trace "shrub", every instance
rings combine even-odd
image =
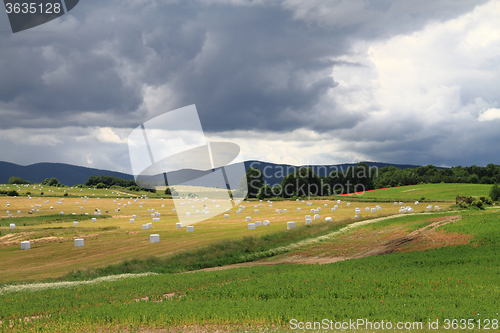
[[[17,191],[13,190],[9,191],[7,193],[8,196],[19,196],[19,193]]]
[[[68,193],[64,193],[63,197],[64,196],[67,197],[68,195]]]
[[[499,201],[500,199],[500,188],[498,183],[495,183],[492,187],[490,191],[489,195],[492,201]]]
[[[471,205],[476,207],[478,208],[482,208],[483,206],[483,201],[480,200],[482,199],[474,199],[474,200]]]
[[[11,184],[31,184],[31,182],[20,177],[13,176],[9,178],[8,183]]]

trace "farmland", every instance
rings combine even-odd
[[[367,192],[360,196],[356,195],[343,195],[344,200],[349,200],[346,198],[355,198],[357,197],[364,200],[368,200],[372,199],[381,200],[413,201],[417,200],[426,201],[455,201],[456,195],[465,196],[488,196],[491,186],[492,185],[480,184],[446,184],[426,184],[406,186],[396,187],[385,189],[371,191]]]
[[[56,238],[56,241],[34,242],[30,251],[21,251],[18,244],[0,246],[2,265],[1,282],[53,280],[73,269],[85,269],[119,263],[125,259],[146,258],[150,255],[167,258],[180,251],[203,251],[204,247],[226,239],[244,243],[245,237],[251,235],[255,241],[267,236],[271,247],[333,233],[353,223],[354,207],[362,208],[362,219],[378,217],[380,221],[349,229],[333,237],[290,250],[284,254],[259,260],[254,266],[216,271],[206,271],[184,274],[159,274],[120,276],[92,284],[75,282],[62,288],[49,284],[21,287],[2,286],[0,295],[2,328],[7,330],[44,331],[140,330],[147,328],[176,328],[184,332],[185,326],[204,329],[243,330],[248,326],[284,330],[292,328],[290,320],[295,318],[299,322],[320,322],[325,318],[334,322],[365,317],[371,320],[422,322],[425,331],[429,320],[438,321],[443,332],[446,319],[474,319],[475,325],[488,322],[491,328],[498,322],[500,274],[498,257],[500,216],[498,209],[445,211],[453,203],[440,201],[450,197],[454,189],[445,188],[433,197],[429,188],[425,195],[439,201],[412,206],[418,214],[383,219],[397,213],[399,206],[394,206],[392,193],[385,192],[390,201],[378,202],[382,209],[376,213],[365,212],[364,207],[375,206],[368,203],[354,203],[348,208],[346,197],[316,198],[312,200],[314,207],[333,207],[338,199],[343,200],[337,211],[321,213],[321,220],[313,223],[317,229],[302,226],[308,207],[300,201],[275,201],[271,209],[265,201],[257,214],[249,214],[258,200],[243,203],[247,208],[240,215],[231,211],[229,220],[220,216],[195,224],[195,233],[189,234],[183,229],[176,229],[172,201],[158,197],[137,200],[144,203],[142,208],[128,196],[124,199],[104,197],[105,190],[87,190],[89,198],[81,210],[82,198],[69,196],[59,205],[54,204],[55,198],[40,198],[51,202],[43,205],[39,213],[28,216],[26,207],[39,199],[1,197],[0,202],[3,208],[9,200],[11,211],[22,210],[18,217],[8,218],[4,215],[0,221],[1,240],[7,235],[21,236],[15,240]],[[402,247],[390,254],[355,258],[365,250],[357,245],[388,237],[397,237],[427,228],[433,221],[451,219],[448,224],[441,224],[411,247]],[[346,260],[324,265],[274,265],[288,258],[337,256],[341,247]],[[246,229],[245,215],[270,220],[272,225],[254,230]],[[152,220],[148,208],[161,212],[161,222],[153,224],[153,230],[142,230],[141,225]],[[82,235],[97,235],[85,239],[85,248],[74,248],[72,238]],[[442,234],[460,239],[462,243],[446,244],[438,243]],[[161,242],[156,244],[148,243],[151,231],[160,234]],[[438,203],[443,211],[427,213],[425,206]],[[286,231],[286,222],[292,220],[299,221],[298,229]],[[273,243],[280,233],[290,233],[289,240]],[[90,221],[97,207],[103,211],[95,223]],[[371,192],[382,198],[384,191],[405,190],[397,188]],[[117,212],[117,201],[131,204]],[[479,186],[472,189],[482,196],[487,190]],[[15,230],[8,230],[8,223],[17,220]],[[129,217],[137,214],[136,222],[130,225]],[[325,216],[333,217],[333,223],[324,223]],[[288,209],[287,213],[275,213],[277,208]],[[446,188],[462,184],[436,184]],[[72,220],[80,220],[79,227],[73,227]],[[76,279],[93,277],[75,275]],[[266,249],[261,245],[253,250]]]

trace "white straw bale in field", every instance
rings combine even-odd
[[[282,209],[276,209],[277,214],[278,213],[282,213]]]
[[[229,218],[229,214],[224,214],[224,218],[227,218],[225,219]]]
[[[314,219],[320,219],[320,215],[319,214],[315,214],[314,217]]]
[[[75,239],[74,242],[74,246],[77,247],[83,247],[84,245],[84,239]]]
[[[10,225],[10,229],[15,229],[15,224],[11,223]]]
[[[341,200],[337,200],[337,204],[340,204],[341,202]]]
[[[256,221],[255,224],[256,227],[261,227],[262,226],[262,222],[260,221]]]
[[[78,226],[78,221],[73,221],[73,226]]]
[[[297,211],[301,211],[301,208],[299,207],[298,206]]]
[[[64,212],[62,211],[61,210],[60,215],[64,215]],[[19,215],[19,212],[18,213]]]
[[[332,218],[331,217],[327,217],[326,216],[325,221],[332,222]]]
[[[96,218],[92,218],[91,220],[92,222],[96,222]]]
[[[370,211],[370,208],[368,207],[365,208],[366,211]]]
[[[190,212],[186,212],[186,216],[190,217],[189,216],[192,214]]]
[[[263,226],[269,226],[270,224],[271,223],[267,220],[264,220],[263,222]]]
[[[377,209],[376,208],[372,208],[371,211],[371,213],[376,213],[377,211]]]
[[[347,203],[347,206],[350,206],[350,203]]]
[[[403,204],[403,202],[399,202],[399,205],[402,206]]]
[[[135,223],[135,219],[129,219],[130,224],[131,223]]]
[[[283,209],[283,212],[286,213],[287,213],[287,209]]]
[[[194,232],[194,226],[187,226],[187,232]]]
[[[159,243],[160,241],[160,235],[158,234],[151,234],[150,237],[150,243]]]
[[[205,211],[205,215],[209,215],[210,214],[209,211]]]
[[[153,218],[153,222],[156,222],[154,223],[159,222],[160,222],[160,218]]]
[[[306,218],[306,224],[312,224],[312,219],[310,218]]]
[[[333,212],[336,211],[335,207],[331,208],[332,213]]]
[[[147,223],[148,229],[151,229],[152,227],[152,223]]]
[[[324,204],[324,207],[328,207],[328,204]]]
[[[291,221],[287,222],[287,229],[292,229],[296,227],[295,221]]]
[[[415,205],[418,205],[419,203],[419,201],[415,201]]]
[[[255,229],[256,228],[255,223],[249,223],[248,225],[248,229],[251,230]]]
[[[249,216],[247,216],[246,219],[246,221],[251,221],[251,217]]]
[[[176,228],[182,228],[182,223],[178,222],[177,224],[176,222]]]
[[[254,213],[259,213],[259,211],[260,210],[256,209],[255,208]]]
[[[394,202],[394,205],[398,205],[398,203],[396,202]]]
[[[30,241],[22,241],[21,244],[21,250],[26,250],[30,249]]]

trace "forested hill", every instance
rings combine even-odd
[[[60,163],[38,163],[26,166],[23,166],[7,162],[0,162],[0,183],[7,183],[10,177],[15,176],[20,177],[33,183],[41,183],[47,178],[57,178],[61,184],[70,185],[83,184],[88,180],[90,176],[111,176],[126,179],[134,179],[133,175],[113,171],[91,168]],[[255,161],[245,161],[245,168],[248,169],[252,165],[257,167],[265,172],[264,180],[269,184],[275,184],[280,183],[284,176],[283,172],[300,168],[285,164],[276,164],[267,162]],[[353,166],[356,164],[340,164],[342,165],[318,166],[312,166],[320,175],[324,174],[326,169],[329,172],[336,167],[340,170],[346,170],[348,166]],[[399,169],[414,168],[418,166],[412,165],[404,165],[369,162],[365,162],[370,166],[375,166],[379,168],[386,166],[393,166]],[[198,174],[194,170],[193,175]]]

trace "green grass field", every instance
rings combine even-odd
[[[454,202],[457,195],[464,196],[488,196],[492,185],[478,184],[446,184],[427,184],[407,186],[397,187],[366,192],[361,195],[355,195],[341,196],[339,197],[348,200],[347,198],[376,199],[400,201],[415,201],[425,199],[422,201],[452,201]]]
[[[87,191],[95,196],[82,204],[82,198],[68,196],[60,205],[54,203],[61,198],[40,198],[48,201],[38,214],[27,215],[27,208],[39,199],[0,197],[0,228],[0,260],[2,267],[0,278],[1,329],[5,331],[50,332],[85,331],[154,331],[166,328],[179,331],[304,331],[295,327],[301,323],[320,323],[323,331],[335,331],[335,323],[358,319],[417,325],[413,330],[428,332],[460,331],[461,319],[465,319],[470,331],[498,331],[500,272],[498,255],[500,248],[500,209],[472,209],[447,211],[460,184],[435,184],[411,191],[412,186],[365,193],[376,193],[382,210],[376,213],[365,212],[376,203],[354,202],[347,207],[348,196],[313,201],[313,207],[322,207],[321,220],[308,228],[302,222],[310,207],[299,201],[275,201],[271,209],[265,201],[257,214],[248,214],[259,201],[244,202],[247,213],[237,214],[231,211],[229,220],[219,216],[196,224],[194,235],[176,229],[172,201],[158,198],[140,199],[103,198],[102,192]],[[332,239],[319,241],[302,248],[293,248],[281,255],[289,258],[306,253],[319,253],[318,249],[331,247],[331,254],[343,245],[363,244],[363,236],[369,242],[385,237],[398,237],[428,225],[433,221],[460,214],[461,218],[437,228],[437,237],[421,239],[414,249],[402,247],[402,251],[321,265],[286,265],[242,267],[224,270],[177,274],[171,272],[242,262],[239,258],[327,234],[356,222],[352,214],[355,207],[361,207],[363,220],[379,217],[381,221],[351,229]],[[432,200],[416,207],[412,201],[421,199],[409,196],[404,204],[413,206],[418,214],[382,219],[397,214],[399,207],[394,205],[396,190],[420,193]],[[245,216],[268,218],[272,226],[248,231]],[[161,222],[154,224],[153,230],[142,230],[141,225],[152,220],[147,208],[161,211]],[[456,193],[460,195],[486,195],[490,188],[472,184],[471,191]],[[51,281],[65,275],[66,285],[48,284],[24,285],[21,281]],[[20,251],[18,242],[25,239],[42,240],[27,251]],[[72,238],[85,235],[85,248],[74,248]],[[154,274],[105,278],[109,274],[149,272]],[[149,233],[160,233],[161,243],[149,244]],[[425,212],[428,203],[441,205],[441,212]],[[296,230],[285,230],[288,220],[301,221]],[[323,206],[333,207],[338,199],[343,200],[337,211],[330,212]],[[429,329],[429,321],[439,321],[439,330]],[[446,245],[450,239],[462,239],[462,245]],[[134,225],[128,221],[132,214],[138,215]],[[94,216],[95,208],[100,208],[104,216]],[[18,221],[14,230],[8,228],[10,221]],[[7,209],[15,213],[13,218],[5,217]],[[325,216],[333,216],[333,223],[324,222]],[[275,208],[288,209],[287,213],[276,213]],[[73,217],[80,222],[78,227],[72,226]],[[66,274],[75,269],[82,269],[79,273]],[[73,211],[85,215],[69,216]],[[358,327],[347,331],[366,331]],[[15,245],[7,242],[15,236]],[[434,242],[443,239],[444,246]],[[105,280],[91,283],[98,277]],[[121,202],[120,212],[114,211]],[[97,217],[98,223],[88,220]],[[125,208],[122,203],[133,203]]]

